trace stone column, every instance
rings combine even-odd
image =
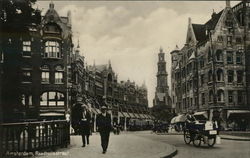
[[[126,128],[127,125],[126,120],[127,122],[127,117],[125,117],[124,128],[125,131],[127,131],[127,126]]]
[[[94,132],[96,132],[96,114],[94,114]]]

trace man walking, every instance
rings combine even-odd
[[[86,145],[86,141],[88,146],[89,144],[89,139],[90,131],[91,115],[89,111],[87,110],[85,105],[82,105],[81,115],[80,128],[80,132],[82,136],[82,143],[83,143],[82,147],[85,147]]]
[[[101,108],[101,114],[98,114],[97,117],[97,130],[99,131],[101,138],[101,145],[103,150],[103,154],[105,154],[107,150],[109,141],[110,132],[112,127],[111,124],[111,115],[107,113],[107,107],[103,106]]]

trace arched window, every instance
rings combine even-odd
[[[223,75],[223,70],[222,69],[218,69],[217,72],[217,81],[223,81],[224,80]]]
[[[213,78],[212,74],[212,70],[209,70],[208,75],[208,82],[212,82],[212,78]]]
[[[223,61],[223,57],[222,50],[218,49],[216,52],[216,60],[219,61]]]
[[[54,91],[50,91],[48,92],[44,92],[40,97],[40,106],[64,106],[65,104],[65,98],[63,93]]]
[[[213,100],[213,91],[211,89],[209,92],[209,102],[212,102]]]
[[[108,81],[111,82],[112,82],[112,74],[109,73],[108,76]]]
[[[224,91],[220,89],[220,90],[217,91],[217,101],[219,102],[223,102],[224,100]]]

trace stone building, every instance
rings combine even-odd
[[[154,104],[154,108],[167,109],[172,109],[171,100],[169,93],[168,79],[168,75],[166,69],[165,53],[164,53],[162,48],[160,48],[160,52],[158,54],[158,71],[156,76],[157,78],[157,84],[155,93]]]
[[[108,107],[112,116],[112,122],[116,124],[121,124],[125,130],[130,125],[149,125],[152,121],[152,116],[151,116],[148,108],[147,91],[145,84],[141,86],[136,85],[135,82],[131,82],[130,80],[118,82],[118,75],[113,71],[112,66],[110,60],[107,65],[90,65],[86,66],[86,73],[85,79],[86,77],[85,91],[82,95],[84,96],[84,101],[91,110],[94,122],[94,128],[95,126],[96,116],[100,111],[100,107],[104,105]]]
[[[250,47],[250,38],[249,34],[250,26],[250,3],[245,1],[241,2],[232,8],[230,5],[230,1],[226,1],[226,7],[218,13],[213,12],[211,18],[204,24],[193,24],[190,17],[188,21],[188,27],[186,39],[186,44],[180,49],[176,49],[171,52],[172,59],[171,78],[171,87],[172,103],[178,113],[185,113],[189,111],[193,111],[198,112],[211,119],[220,117],[225,128],[230,121],[233,121],[240,126],[242,119],[249,121],[250,112],[249,99],[250,61],[249,51]]]

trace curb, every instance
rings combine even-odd
[[[166,156],[160,158],[172,158],[177,155],[178,151],[176,148],[175,151],[170,154]]]
[[[183,135],[183,133],[154,133],[157,135]]]
[[[228,140],[241,141],[250,141],[250,139],[245,139],[235,138],[231,138],[221,137],[221,139]]]

